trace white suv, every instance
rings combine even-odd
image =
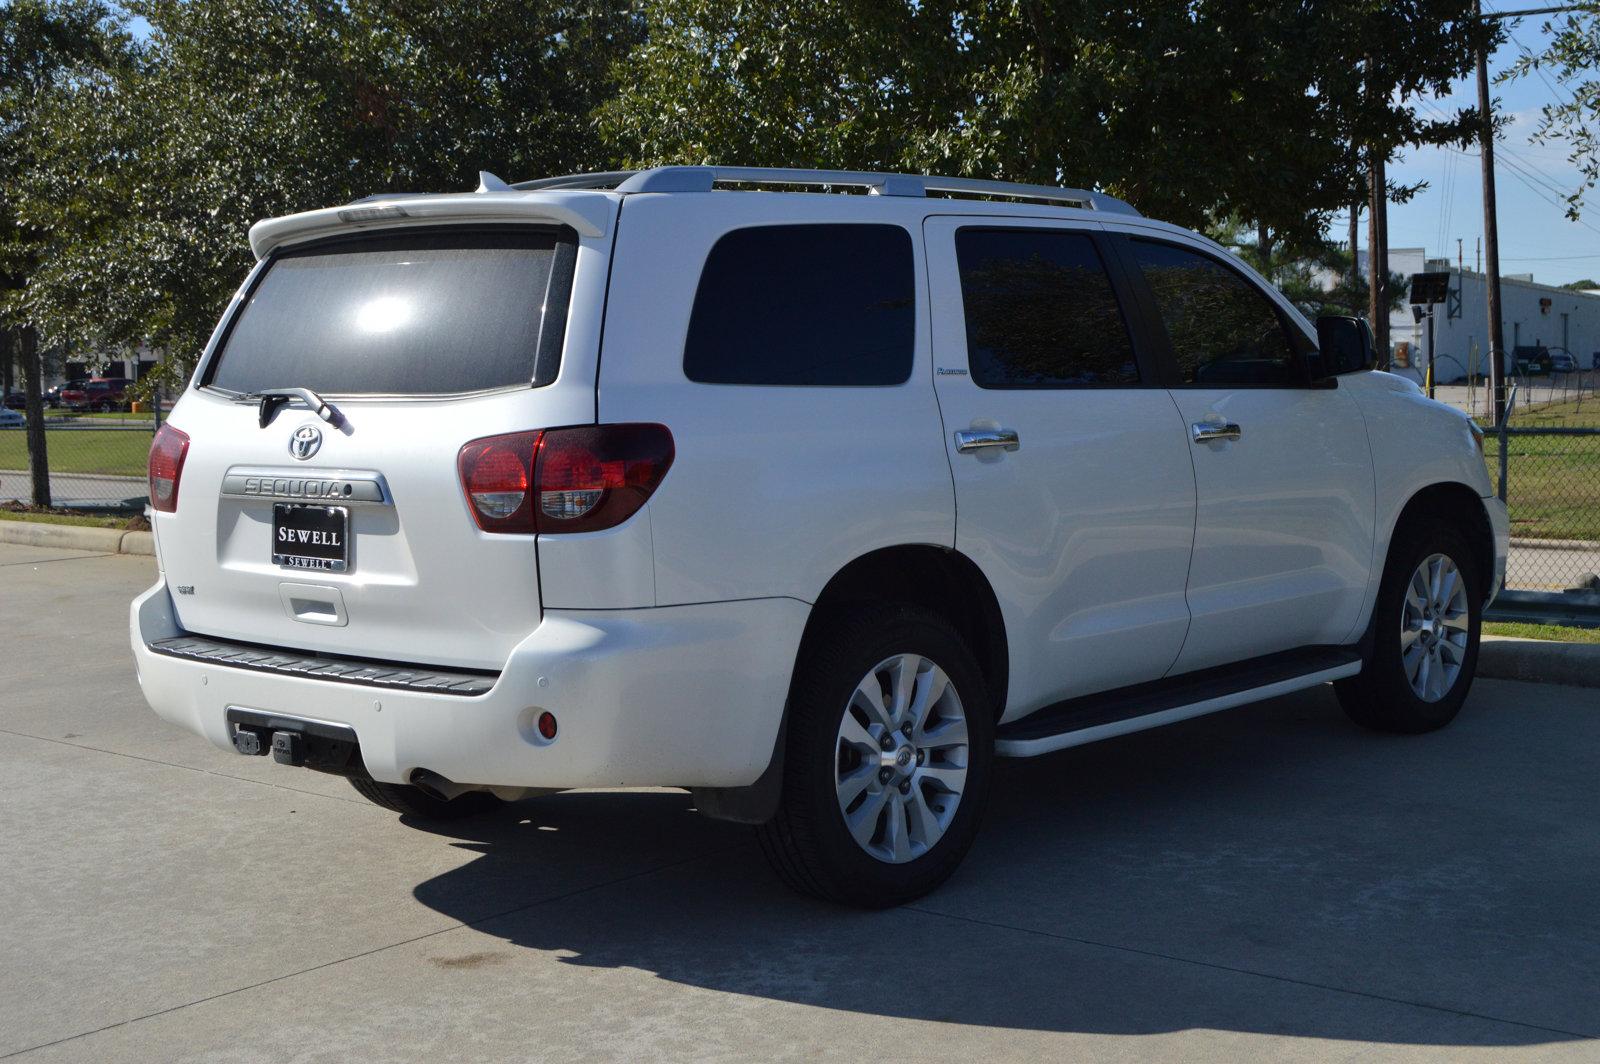
[[[1373,367],[1370,339],[1355,318],[1309,322],[1283,297],[1215,243],[1092,192],[906,175],[678,167],[505,184],[486,174],[477,193],[387,197],[258,223],[249,234],[259,262],[230,306],[150,456],[151,493],[162,578],[132,605],[132,642],[144,694],[158,713],[227,749],[345,775],[372,800],[416,817],[463,815],[501,800],[574,787],[688,787],[701,813],[755,824],[776,869],[793,887],[855,905],[892,905],[931,889],[952,872],[975,836],[995,756],[1034,756],[1330,681],[1353,719],[1383,731],[1426,732],[1455,716],[1473,678],[1481,612],[1502,579],[1508,532],[1470,420]]]

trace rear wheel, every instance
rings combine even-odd
[[[1478,560],[1469,541],[1459,530],[1440,520],[1421,520],[1397,530],[1375,605],[1374,640],[1361,673],[1334,685],[1346,713],[1360,725],[1382,731],[1414,735],[1440,728],[1456,717],[1467,695],[1475,670],[1479,644],[1483,595]]]
[[[415,786],[383,783],[364,776],[349,776],[349,780],[354,789],[364,797],[376,804],[400,814],[422,820],[442,821],[459,819],[483,813],[499,804],[499,799],[486,792],[468,792],[450,800],[438,798]]]
[[[834,902],[872,908],[903,904],[934,889],[954,871],[973,842],[986,800],[992,761],[993,714],[975,659],[953,628],[935,613],[910,607],[860,607],[834,612],[801,656],[790,702],[782,797],[776,817],[758,830],[763,847],[776,872],[793,888]]]

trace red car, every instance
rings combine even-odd
[[[80,387],[64,387],[60,394],[62,405],[72,410],[112,411],[127,409],[126,390],[135,382],[125,378],[97,378],[82,382]]]

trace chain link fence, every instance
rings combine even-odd
[[[46,408],[44,421],[52,509],[137,513],[143,510],[148,498],[146,472],[148,451],[159,421],[151,412],[81,412],[60,408]],[[25,413],[19,410],[0,415],[0,505],[31,504],[32,490]]]
[[[1491,480],[1506,499],[1511,519],[1511,542],[1505,587],[1517,591],[1556,592],[1600,586],[1600,396],[1596,392],[1600,374],[1591,370],[1537,377],[1519,376],[1510,382],[1509,411],[1505,436],[1504,486],[1502,482],[1499,434],[1482,410],[1475,412],[1488,433],[1486,455]]]

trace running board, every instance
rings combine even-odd
[[[1354,649],[1341,647],[1311,647],[1182,675],[1058,703],[998,728],[994,752],[1005,757],[1030,757],[1135,732],[1266,699],[1359,673],[1362,659]]]

